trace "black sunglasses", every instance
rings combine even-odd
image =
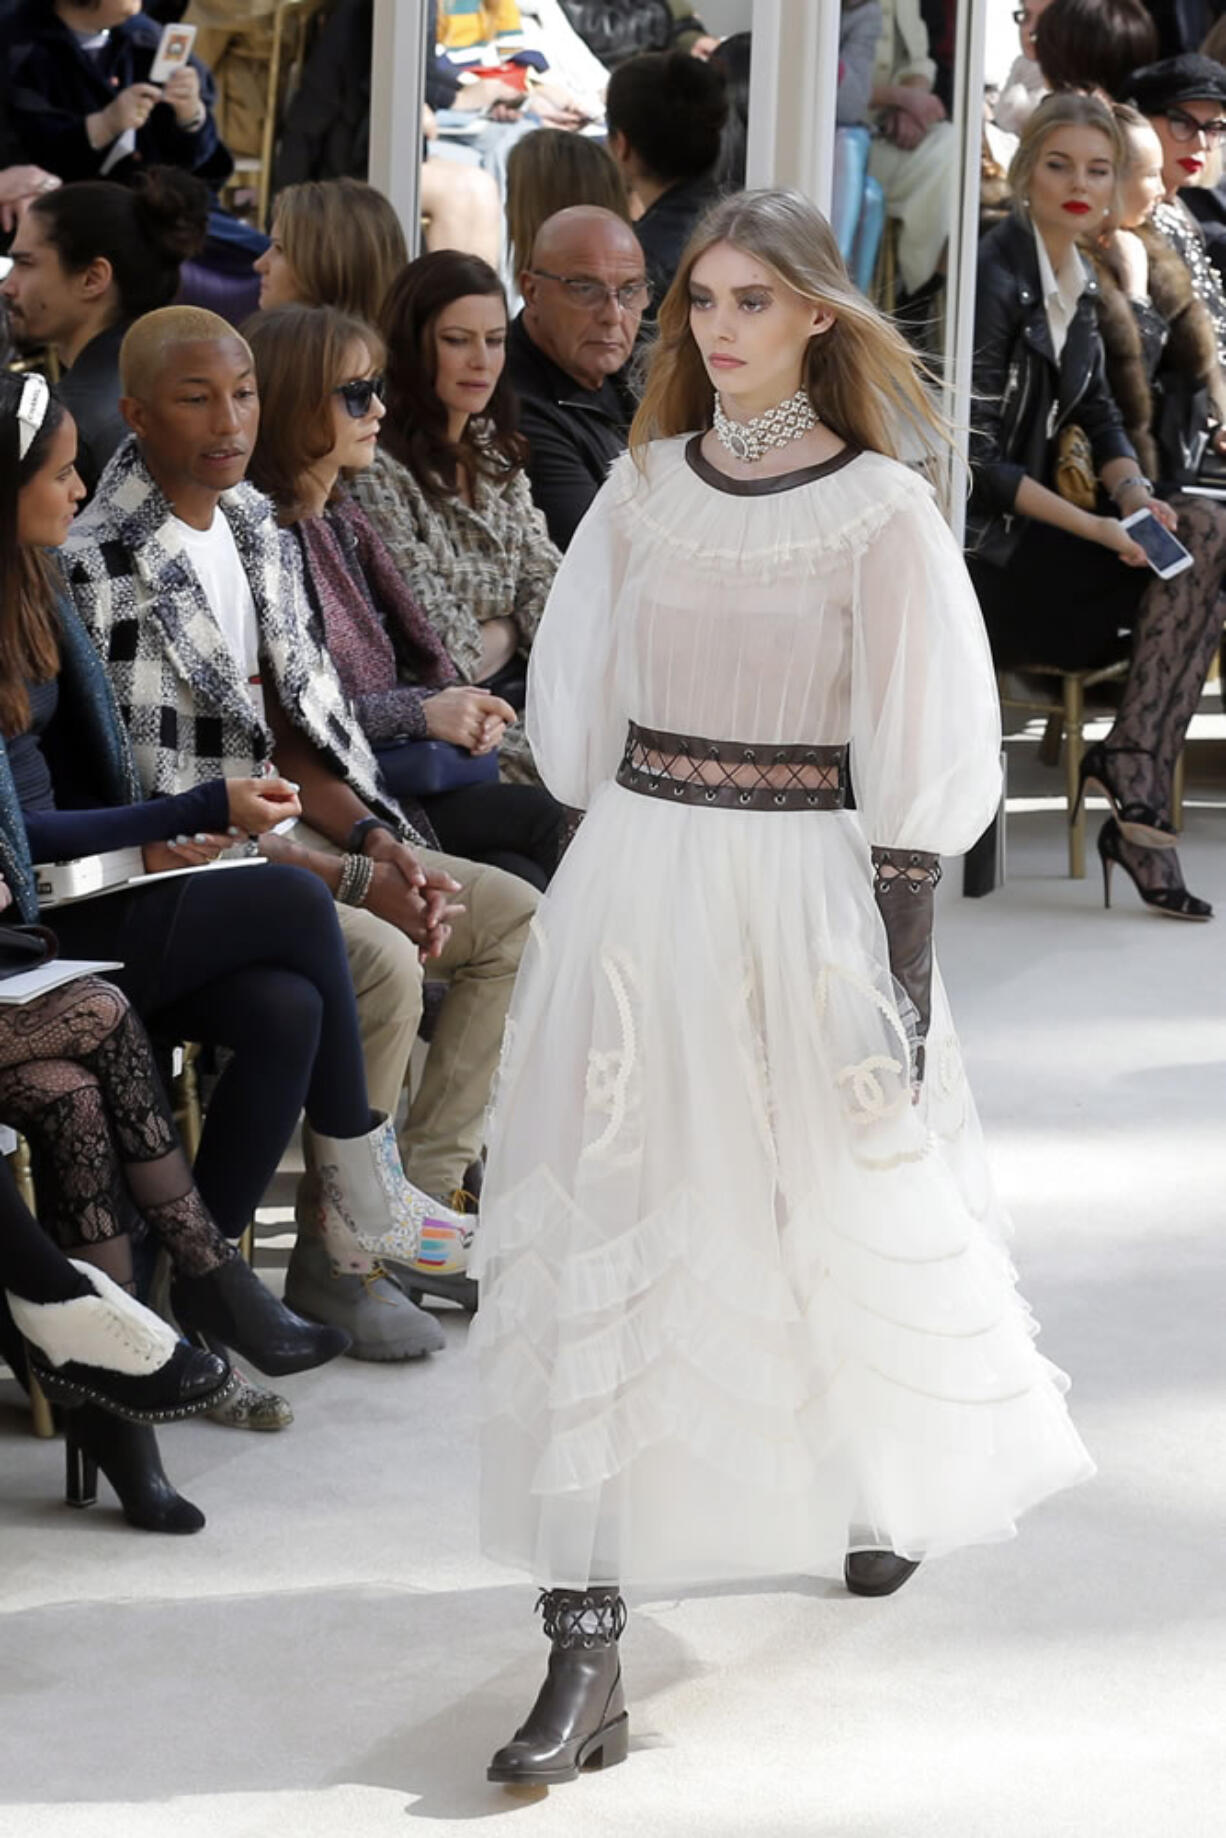
[[[384,380],[381,375],[369,378],[352,379],[339,385],[334,392],[342,398],[349,416],[359,420],[369,414],[373,398],[383,401]]]

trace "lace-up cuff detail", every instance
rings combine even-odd
[[[943,876],[939,856],[929,852],[873,846],[871,852],[874,869],[874,888],[878,899],[887,898],[895,891],[915,896],[933,892]],[[905,882],[905,889],[898,889],[898,882]]]
[[[535,1607],[543,1618],[543,1629],[550,1642],[562,1649],[582,1648],[590,1650],[609,1646],[619,1641],[626,1625],[627,1613],[625,1601],[616,1589],[590,1589],[586,1591],[542,1590]]]
[[[837,810],[846,806],[848,748],[841,746],[755,744],[709,739],[644,728],[632,722],[628,726],[626,747],[615,781],[624,788],[668,802],[762,811]]]

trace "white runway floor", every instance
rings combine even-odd
[[[987,901],[963,902],[956,869],[941,892],[940,949],[999,1180],[1016,1219],[1016,1254],[1049,1356],[1072,1372],[1074,1414],[1101,1467],[1097,1481],[1036,1511],[1015,1542],[927,1565],[897,1598],[872,1604],[809,1581],[641,1604],[625,1644],[634,1740],[628,1764],[548,1795],[518,1797],[484,1782],[484,1761],[528,1706],[546,1653],[524,1584],[484,1563],[474,1548],[473,1381],[455,1314],[447,1352],[417,1366],[379,1368],[348,1362],[286,1383],[298,1421],[267,1438],[196,1424],[163,1433],[167,1470],[210,1517],[204,1533],[180,1542],[127,1529],[110,1499],[82,1515],[60,1505],[61,1448],[29,1438],[15,1388],[0,1385],[0,1825],[2,1838],[402,1838],[463,1828],[527,1838],[1219,1838],[1226,1823],[1226,750],[1217,738],[1196,748],[1183,861],[1191,886],[1219,906],[1213,925],[1181,925],[1149,916],[1117,875],[1117,908],[1104,914],[1097,880],[1065,880],[1062,823],[1055,807],[1010,819],[1010,884]],[[1055,795],[1058,781],[1018,748],[1013,789]]]

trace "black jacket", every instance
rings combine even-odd
[[[91,339],[62,377],[58,387],[60,399],[76,421],[78,440],[76,468],[91,497],[107,461],[130,432],[119,410],[120,393],[119,350],[131,322],[123,318]]]
[[[6,94],[9,126],[25,158],[69,182],[100,177],[109,149],[90,146],[84,119],[108,105],[119,91],[147,78],[160,41],[161,27],[139,13],[113,29],[97,57],[84,52],[73,33],[43,0],[26,0],[0,25],[0,86]],[[234,164],[217,131],[212,113],[215,88],[210,72],[193,57],[207,116],[196,134],[182,130],[169,104],[157,105],[135,137],[135,153],[112,166],[105,175],[122,181],[139,163],[172,165],[194,172],[216,191],[232,172]]]
[[[570,23],[597,58],[610,67],[640,53],[668,49],[685,33],[700,34],[704,29],[700,20],[692,16],[680,17],[667,0],[561,0],[562,9]]]
[[[653,289],[653,298],[644,318],[654,319],[658,313],[659,304],[672,282],[691,234],[700,217],[720,197],[719,187],[708,172],[695,179],[682,181],[671,186],[655,200],[633,226],[644,253],[648,277]]]
[[[521,313],[513,322],[508,335],[507,368],[520,401],[520,428],[531,446],[526,468],[535,502],[545,516],[552,541],[564,551],[615,460],[625,449],[634,406],[626,386],[617,378],[607,378],[598,391],[587,390],[552,361],[528,336]]]
[[[370,79],[373,36],[373,0],[336,0],[303,68],[301,80],[287,111],[274,171],[274,192],[296,183],[342,177],[367,178],[369,150]]]
[[[1042,295],[1034,236],[1029,226],[1012,215],[983,237],[979,250],[972,385],[970,454],[973,486],[967,521],[966,551],[981,560],[1004,566],[1016,548],[1025,521],[1013,512],[1022,477],[1052,486],[1058,431],[1069,424],[1081,427],[1090,441],[1097,469],[1113,459],[1136,457],[1106,383],[1104,353],[1096,318],[1097,283],[1087,265],[1087,286],[1079,300],[1059,363],[1055,358]]]

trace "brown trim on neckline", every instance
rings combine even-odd
[[[725,474],[708,460],[701,450],[704,433],[700,432],[692,436],[685,446],[685,459],[691,470],[700,478],[715,489],[742,496],[770,495],[802,486],[838,471],[860,455],[862,449],[849,444],[827,461],[781,474],[754,479],[742,479]]]

